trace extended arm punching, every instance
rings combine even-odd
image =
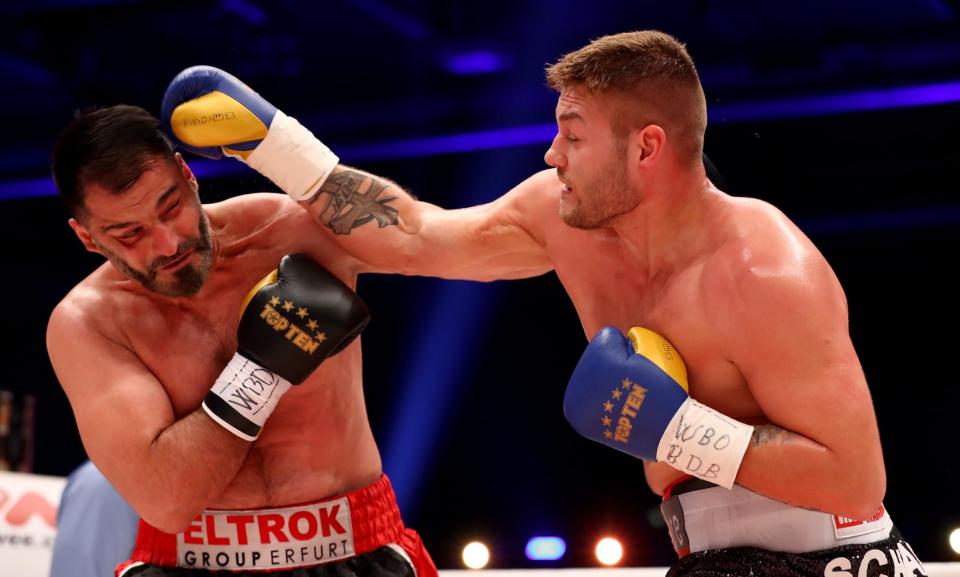
[[[538,233],[530,229],[524,216],[536,187],[522,184],[495,202],[460,210],[446,210],[417,200],[391,181],[339,164],[339,159],[311,133],[230,74],[207,65],[185,69],[170,84],[163,99],[162,116],[177,143],[196,154],[212,158],[232,155],[268,177],[294,200],[301,203],[342,248],[360,261],[360,270],[480,280],[534,276],[552,269]]]

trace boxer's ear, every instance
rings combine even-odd
[[[92,239],[90,234],[84,225],[74,218],[70,218],[68,224],[75,233],[87,251],[95,253],[102,254],[97,245]]]
[[[189,166],[181,154],[178,151],[175,155],[175,159],[183,177],[188,181],[192,190],[196,193],[198,193],[199,187],[197,179]]]

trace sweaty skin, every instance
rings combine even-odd
[[[357,192],[377,188],[398,214],[395,226],[362,226],[329,236],[364,263],[362,270],[476,279],[515,278],[555,271],[577,310],[587,339],[603,326],[614,325],[625,333],[633,326],[644,326],[663,335],[675,345],[687,364],[691,397],[733,418],[758,426],[737,476],[737,484],[790,504],[863,519],[877,511],[885,491],[885,473],[876,420],[864,375],[849,337],[845,295],[830,266],[809,239],[778,209],[760,200],[730,196],[712,186],[701,165],[677,162],[663,129],[653,125],[631,133],[625,147],[616,144],[609,125],[610,101],[576,86],[562,93],[557,106],[558,133],[544,159],[554,168],[537,173],[500,198],[483,206],[447,211],[415,200],[390,182],[347,168]],[[683,474],[664,463],[645,463],[648,483],[658,495]],[[330,194],[346,194],[342,187],[323,190],[304,207],[332,233],[324,199]]]
[[[133,260],[175,255],[178,239],[196,234],[200,209],[208,216],[213,241],[212,268],[199,293],[188,297],[169,297],[150,292],[106,262],[75,287],[56,308],[49,322],[47,342],[53,366],[71,403],[86,450],[119,491],[148,522],[167,532],[179,532],[204,508],[254,508],[306,502],[344,493],[375,481],[381,473],[381,461],[366,417],[361,380],[361,348],[358,340],[336,356],[326,360],[314,374],[283,397],[256,442],[242,441],[211,420],[198,406],[235,351],[241,303],[249,290],[289,252],[306,252],[354,289],[358,262],[323,236],[309,216],[286,196],[273,194],[246,195],[212,205],[199,205],[193,175],[156,162],[124,196],[116,197],[93,187],[85,200],[94,224],[107,222],[97,216],[112,215],[112,222],[133,223],[142,236],[127,247],[112,237],[100,236],[104,248]],[[157,274],[159,282],[198,256],[190,253]],[[171,188],[174,196],[157,202]]]

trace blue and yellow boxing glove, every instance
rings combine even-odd
[[[173,79],[165,92],[161,107],[162,120],[177,144],[198,155],[214,159],[227,155],[241,160],[271,180],[297,202],[310,198],[320,187],[339,162],[338,157],[295,119],[284,114],[239,80],[226,72],[210,66],[194,66],[181,72]]]
[[[581,435],[647,461],[663,461],[683,472],[728,488],[732,487],[754,428],[739,422],[689,398],[685,364],[676,349],[661,335],[640,327],[634,327],[625,336],[615,327],[605,327],[596,334],[583,354],[568,384],[564,399],[565,417]]]

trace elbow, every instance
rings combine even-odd
[[[858,506],[855,517],[859,519],[868,519],[874,517],[881,508],[885,493],[885,476],[881,475],[881,479],[873,482],[869,483],[870,487],[863,491],[863,495],[859,500]]]
[[[364,267],[357,272],[374,272],[412,276],[443,276],[436,273],[437,258],[419,238],[413,237],[405,237],[395,242],[391,249],[368,254],[363,257]]]
[[[181,507],[177,508],[171,507],[167,508],[155,507],[151,507],[150,510],[146,510],[141,513],[141,519],[153,527],[165,533],[171,534],[175,534],[183,532],[189,528],[192,523],[196,521],[199,515],[199,511],[187,510]]]
[[[869,520],[874,518],[881,512],[882,498],[868,500],[862,499],[857,503],[852,504],[842,515],[857,520]]]
[[[414,251],[406,250],[396,255],[392,262],[387,267],[387,263],[381,268],[388,269],[394,269],[395,273],[406,276],[440,276],[433,269],[429,258],[425,258],[426,255]]]
[[[849,490],[844,492],[844,506],[839,513],[850,518],[861,520],[865,520],[875,517],[881,508],[886,489],[886,478],[884,469],[881,465],[877,471],[850,479]]]

